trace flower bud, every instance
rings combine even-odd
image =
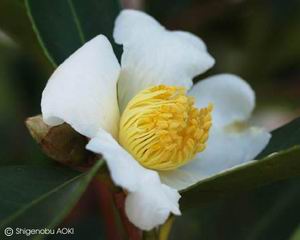
[[[81,135],[71,128],[71,126],[65,123],[58,126],[52,127],[44,123],[41,115],[36,115],[38,116],[31,117],[26,120],[26,125],[31,135],[40,145],[42,149],[46,154],[48,156],[61,163],[77,168],[84,168],[90,166],[93,162],[93,154],[85,149],[88,139]]]

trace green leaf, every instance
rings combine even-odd
[[[263,208],[263,214],[259,215],[255,220],[252,225],[248,227],[248,230],[246,234],[242,239],[249,240],[279,239],[287,239],[297,227],[299,223],[300,219],[299,209],[300,205],[299,179],[292,179],[292,180],[278,183],[280,184],[272,186],[274,188],[264,188],[264,192],[255,195],[253,199],[258,203],[261,208]],[[274,192],[277,193],[274,197]],[[256,205],[256,210],[258,207]]]
[[[58,224],[68,213],[79,199],[91,180],[103,163],[103,160],[99,160],[87,173],[79,173],[66,168],[30,166],[10,166],[0,168],[0,231],[2,235],[5,227],[18,228],[52,228]]]
[[[290,239],[291,240],[300,240],[300,228],[298,225],[298,227],[293,234]]]
[[[217,201],[213,201],[204,206],[184,212],[183,216],[176,219],[170,239],[187,239],[191,240],[195,239],[224,240],[263,240],[267,239],[278,240],[289,239],[289,237],[295,230],[299,224],[300,218],[299,210],[300,204],[300,193],[299,188],[300,178],[292,179],[278,182],[258,188],[252,191],[240,192],[229,197],[220,199]]]
[[[121,8],[120,4],[118,0],[50,0],[26,0],[26,7],[35,32],[47,56],[55,67],[64,61],[70,55],[87,41],[99,34],[105,34],[113,44],[112,33],[115,19]]]
[[[25,8],[23,3],[13,0],[0,0],[0,29],[10,36],[22,49],[31,50],[29,52],[36,51],[37,47],[34,45],[34,41],[35,37],[33,33],[30,29],[30,22],[26,14]]]
[[[298,119],[272,132],[272,138],[266,149],[260,156],[264,156],[259,160],[249,162],[210,177],[201,181],[195,186],[189,190],[183,192],[183,197],[181,203],[181,207],[184,209],[195,205],[199,206],[228,195],[238,192],[242,192],[277,181],[296,176],[300,176],[300,120]]]
[[[297,118],[291,122],[273,131],[271,140],[267,147],[263,150],[263,152],[258,155],[257,159],[259,159],[263,158],[272,153],[281,151],[290,148],[294,146],[300,146],[300,118]]]

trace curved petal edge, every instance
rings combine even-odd
[[[178,192],[166,185],[161,183],[157,172],[142,167],[126,150],[121,147],[111,135],[103,130],[100,130],[95,138],[91,139],[91,140],[86,147],[89,150],[102,155],[106,161],[114,183],[128,191],[128,193],[125,204],[125,210],[130,221],[142,230],[150,230],[159,225],[165,222],[171,213],[178,215],[180,215],[179,205],[178,203],[180,196]]]
[[[121,110],[125,108],[130,99],[140,91],[151,86],[161,84],[186,87],[188,89],[193,85],[192,79],[213,66],[214,60],[207,51],[204,42],[197,36],[187,32],[179,31],[168,31],[153,18],[145,13],[134,10],[123,10],[117,18],[115,23],[114,36],[116,42],[123,45],[123,53],[121,62],[122,70],[118,84],[118,88]]]
[[[262,128],[254,127],[249,127],[241,129],[237,126],[231,126],[224,129],[213,129],[208,140],[207,147],[203,152],[198,154],[195,159],[186,165],[174,171],[164,172],[160,173],[161,179],[163,183],[167,184],[173,188],[181,191],[192,186],[200,181],[212,176],[228,170],[232,168],[253,160],[267,145],[271,137],[271,134]]]
[[[253,90],[247,82],[238,76],[231,74],[220,74],[213,76],[209,77],[195,84],[191,90],[190,89],[189,95],[195,97],[197,107],[201,108],[202,107],[207,106],[207,104],[212,103],[214,107],[212,119],[213,119],[213,125],[216,126],[221,127],[225,126],[234,122],[243,121],[247,120],[250,116],[255,106],[255,94]]]
[[[85,44],[75,52],[57,68],[50,78],[42,94],[41,106],[44,121],[49,125],[54,126],[66,122],[72,126],[78,132],[90,138],[96,135],[99,128],[102,128],[116,136],[118,131],[119,110],[117,99],[117,91],[116,86],[120,71],[120,66],[113,52],[111,45],[105,36],[99,35]]]

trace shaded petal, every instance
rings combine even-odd
[[[87,149],[104,156],[110,171],[113,180],[115,184],[127,190],[128,194],[125,205],[125,210],[130,221],[138,227],[144,230],[149,230],[165,222],[170,213],[180,215],[180,212],[178,203],[180,196],[177,191],[161,183],[157,172],[144,168],[124,149],[120,146],[112,136],[103,130],[99,130],[97,136],[91,140],[87,146]]]
[[[263,129],[254,127],[239,129],[239,127],[234,125],[226,128],[212,128],[205,151],[197,155],[195,159],[188,164],[177,170],[168,172],[160,173],[162,182],[178,190],[184,189],[196,183],[201,180],[228,169],[251,160],[252,160],[265,148],[269,141],[271,136],[268,132]]]
[[[232,123],[236,121],[242,121],[246,120],[250,117],[251,113],[255,106],[255,96],[254,92],[247,82],[246,82],[239,77],[231,74],[220,74],[208,78],[197,83],[193,87],[189,93],[189,95],[194,96],[196,100],[196,106],[200,108],[205,107],[210,103],[212,103],[214,107],[212,118],[213,120],[213,125],[218,126],[225,126]]]
[[[125,207],[126,213],[130,221],[132,222],[141,229],[146,230],[150,230],[157,226],[162,224],[166,221],[169,216],[171,212],[176,215],[181,215],[179,208],[178,203],[180,196],[178,192],[168,186],[163,184],[158,180],[157,184],[150,184],[146,181],[143,186],[137,191],[129,193],[129,194],[126,200]]]
[[[118,128],[119,112],[117,100],[116,85],[120,70],[119,64],[114,54],[110,43],[104,35],[99,35],[85,44],[68,58],[59,66],[50,78],[43,92],[41,103],[43,118],[46,123],[53,126],[66,122],[72,126],[78,132],[90,138],[96,135],[98,129],[103,128],[116,136]]]
[[[181,168],[170,171],[162,171],[159,173],[161,181],[165,184],[179,191],[183,190],[195,184],[201,180],[206,178],[206,176],[204,175],[200,175],[202,174],[201,172],[197,172],[197,174],[195,174],[186,170],[182,167]],[[192,162],[188,163],[191,164],[191,163]]]
[[[115,24],[114,37],[116,42],[123,45],[124,50],[121,62],[122,69],[120,79],[118,85],[118,91],[121,110],[124,110],[129,100],[140,91],[150,86],[162,84],[178,86],[183,86],[189,89],[192,85],[192,79],[197,75],[204,72],[214,64],[214,59],[207,53],[205,45],[201,39],[194,35],[186,32],[178,31],[168,31],[153,18],[145,13],[133,10],[123,10],[118,17]]]

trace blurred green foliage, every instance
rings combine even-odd
[[[2,233],[6,227],[18,228],[37,229],[52,228],[59,224],[74,206],[93,178],[97,173],[100,167],[104,164],[104,160],[98,160],[91,169],[84,173],[77,172],[63,167],[51,167],[46,168],[43,166],[30,166],[26,165],[20,166],[8,166],[0,168],[0,194],[5,197],[0,199],[1,210],[0,219],[0,232]]]
[[[297,229],[300,222],[299,201],[300,203],[299,179],[291,179],[293,180],[284,181],[257,189],[251,192],[236,194],[226,199],[221,199],[206,206],[197,209],[193,209],[186,213],[175,222],[170,239],[184,239],[195,240],[199,239],[208,240],[266,240],[288,240]]]
[[[46,158],[41,153],[38,146],[33,143],[24,124],[24,120],[29,116],[38,113],[40,110],[39,103],[42,89],[47,78],[51,70],[50,65],[44,56],[39,47],[31,27],[30,22],[26,14],[22,1],[16,1],[0,0],[0,30],[4,31],[11,39],[0,39],[0,133],[0,165],[4,164],[8,165],[40,162],[41,163],[47,163]]]
[[[298,100],[300,95],[300,30],[300,2],[297,0],[289,0],[285,1],[277,0],[213,0],[209,1],[201,0],[167,0],[165,1],[153,0],[151,1],[146,1],[146,6],[149,12],[157,18],[168,27],[172,29],[183,29],[195,33],[204,39],[208,47],[209,52],[216,58],[216,66],[205,75],[210,75],[215,73],[228,72],[238,74],[248,81],[255,88],[258,98],[258,104],[283,104],[296,110]],[[204,78],[201,75],[199,79]]]
[[[278,106],[283,107],[294,113],[299,113],[300,85],[300,2],[296,0],[166,0],[144,0],[145,10],[151,14],[169,28],[190,31],[202,37],[207,44],[209,51],[216,59],[216,66],[205,74],[199,77],[196,81],[206,76],[223,72],[230,72],[240,75],[248,81],[256,90],[258,107]],[[42,154],[40,149],[30,137],[24,125],[26,117],[40,113],[40,98],[43,87],[51,73],[53,68],[44,55],[33,32],[22,1],[14,0],[0,0],[0,27],[13,41],[8,41],[0,37],[0,165],[27,164],[49,164],[49,160]],[[204,207],[191,210],[175,221],[175,226],[171,234],[171,239],[265,239],[280,240],[288,239],[295,240],[300,239],[299,227],[300,221],[300,179],[296,178],[266,186],[251,192],[234,195],[227,199],[221,199]]]
[[[281,1],[277,0],[254,0],[250,1],[218,0],[207,1],[203,0],[172,0],[165,1],[154,0],[145,2],[149,12],[171,29],[183,29],[198,34],[207,44],[209,50],[216,59],[216,66],[204,75],[208,76],[216,73],[227,72],[238,74],[248,81],[256,91],[258,108],[264,108],[272,106],[284,108],[299,116],[300,82],[300,2],[296,0]],[[298,227],[300,223],[300,190],[299,179],[295,178],[290,180],[269,185],[247,193],[236,194],[227,199],[221,199],[204,207],[192,209],[176,220],[170,239],[188,239],[231,240],[235,239],[260,240],[272,239],[273,240],[300,239]],[[201,75],[197,80],[203,79]]]

